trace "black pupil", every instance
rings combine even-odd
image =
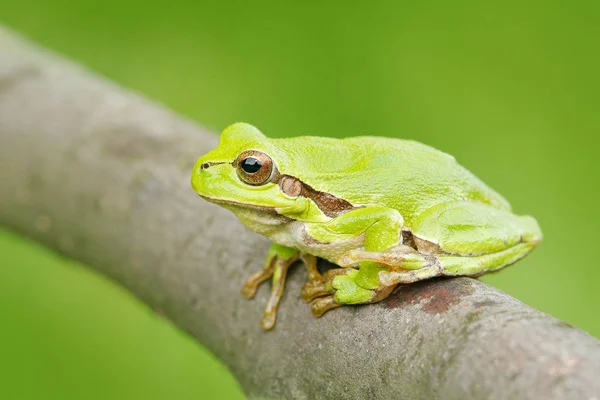
[[[251,174],[254,173],[258,172],[262,166],[262,163],[257,159],[253,157],[248,157],[242,161],[241,166],[244,171]]]

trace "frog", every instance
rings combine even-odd
[[[191,174],[191,186],[200,197],[232,211],[247,228],[268,238],[271,242],[264,265],[242,285],[242,294],[248,299],[254,298],[261,283],[271,279],[271,291],[259,324],[266,331],[274,327],[289,268],[299,260],[306,265],[307,280],[300,292],[301,299],[310,304],[311,313],[317,318],[340,306],[375,303],[385,299],[399,286],[437,277],[479,276],[511,265],[531,252],[542,241],[542,232],[535,217],[514,214],[508,201],[459,163],[450,155],[418,141],[378,136],[353,136],[342,138],[308,136],[269,138],[253,125],[238,121],[222,130],[218,146],[197,159]],[[319,259],[324,259],[336,266],[321,274],[317,266]]]

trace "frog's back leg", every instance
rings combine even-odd
[[[411,228],[416,250],[403,246],[398,246],[379,253],[357,250],[347,253],[340,261],[351,264],[360,260],[374,261],[391,267],[389,271],[381,271],[378,276],[382,284],[386,286],[401,283],[409,283],[441,275],[462,275],[477,276],[510,265],[526,255],[541,241],[542,235],[535,219],[527,216],[523,217],[483,204],[468,202],[457,202],[439,205],[430,209],[413,221]]]
[[[477,277],[489,272],[503,268],[514,263],[528,254],[535,247],[527,243],[520,243],[502,251],[478,256],[453,256],[441,255],[433,256],[411,255],[399,261],[400,268],[396,267],[392,267],[389,271],[383,271],[379,273],[378,278],[383,286],[391,286],[399,284],[407,284],[422,280],[439,276],[470,276]],[[417,269],[403,269],[409,261],[410,266]]]
[[[529,216],[518,216],[510,212],[492,207],[485,204],[469,202],[454,202],[439,205],[431,208],[418,217],[411,225],[411,230],[419,252],[425,253],[432,252],[463,256],[476,256],[498,252],[507,249],[520,243],[527,243],[535,247],[541,241],[542,235],[536,220]]]

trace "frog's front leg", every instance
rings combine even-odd
[[[308,234],[315,239],[324,243],[333,243],[364,235],[364,249],[373,252],[381,252],[400,243],[402,239],[401,230],[403,223],[403,218],[397,210],[379,206],[371,206],[353,210],[339,216],[325,223],[318,223],[308,224],[306,228]],[[386,297],[393,288],[388,286],[382,285],[378,278],[378,273],[390,268],[373,262],[366,261],[360,263],[359,271],[352,268],[342,270],[338,269],[330,271],[326,276],[323,283],[313,287],[312,297],[303,291],[303,299],[310,300],[328,293],[329,296],[318,298],[313,301],[311,308],[314,315],[319,316],[331,309],[344,304],[358,304],[374,302]]]
[[[272,277],[272,284],[271,293],[260,324],[263,329],[268,330],[272,329],[275,323],[277,310],[279,302],[283,294],[287,272],[288,268],[299,259],[300,252],[296,249],[276,244],[273,244],[269,249],[265,263],[264,268],[251,276],[246,282],[242,289],[242,293],[245,297],[250,299],[254,297],[259,285],[271,277]]]

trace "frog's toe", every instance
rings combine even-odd
[[[258,287],[265,281],[273,276],[274,270],[273,266],[273,262],[270,262],[267,267],[257,272],[250,277],[244,284],[241,291],[243,296],[248,299],[251,299],[255,297]]]
[[[301,292],[301,296],[302,300],[308,303],[314,300],[314,299],[328,295],[330,292],[327,288],[326,282],[307,282],[303,287]]]
[[[341,306],[342,305],[336,302],[333,295],[322,297],[317,299],[312,302],[311,307],[311,311],[314,317],[318,317],[322,316],[326,312],[330,310]]]

